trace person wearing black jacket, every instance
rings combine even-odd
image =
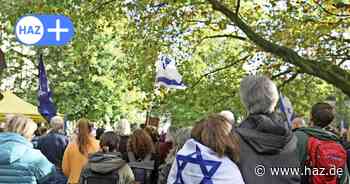
[[[273,82],[268,78],[264,76],[254,75],[246,76],[241,82],[240,87],[240,94],[241,100],[249,114],[246,118],[236,130],[240,140],[240,160],[239,165],[241,172],[246,184],[300,184],[300,176],[297,174],[287,173],[275,173],[273,169],[284,169],[293,168],[297,169],[299,165],[297,154],[297,139],[289,127],[288,123],[284,120],[283,116],[275,111],[276,106],[279,98],[277,88]]]

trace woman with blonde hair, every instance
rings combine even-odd
[[[239,142],[237,137],[231,133],[233,127],[232,126],[231,122],[224,117],[219,115],[214,115],[200,121],[193,127],[191,134],[191,139],[188,140],[180,151],[176,154],[176,158],[170,171],[167,184],[180,183],[188,183],[195,184],[204,183],[227,184],[244,184],[243,178],[237,165],[236,164],[239,159]]]
[[[37,128],[37,126],[32,120],[21,115],[17,115],[10,118],[5,128],[5,132],[0,134],[0,176],[7,176],[5,177],[0,177],[0,183],[12,183],[33,184],[42,183],[46,181],[55,171],[54,165],[49,162],[46,158],[39,150],[33,149],[32,143],[30,142],[33,136],[34,132]]]
[[[68,184],[78,184],[81,171],[84,166],[88,161],[88,155],[95,153],[100,149],[99,143],[91,134],[93,126],[88,119],[83,118],[78,121],[78,131],[76,139],[68,145],[63,157],[62,168],[64,173],[68,178]]]

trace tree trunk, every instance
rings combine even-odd
[[[300,68],[300,72],[312,75],[320,78],[340,89],[346,94],[350,97],[350,73],[336,65],[328,61],[322,60],[313,60],[306,58],[299,55],[293,50],[284,46],[281,46],[271,42],[261,36],[252,30],[238,15],[222,4],[216,0],[209,0],[213,7],[213,9],[221,12],[246,34],[249,39],[265,51],[282,58],[286,62],[294,65]]]

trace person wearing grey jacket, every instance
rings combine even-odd
[[[240,87],[240,92],[241,100],[245,107],[248,113],[247,117],[236,130],[240,140],[240,158],[239,167],[246,184],[300,184],[300,176],[296,173],[287,173],[277,172],[278,169],[299,169],[299,163],[297,153],[297,139],[289,127],[288,123],[283,116],[275,111],[279,97],[277,89],[274,83],[268,77],[256,75],[246,76],[241,82]]]

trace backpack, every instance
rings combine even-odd
[[[320,140],[312,136],[310,136],[308,140],[307,146],[308,154],[307,166],[309,166],[311,170],[311,173],[308,173],[309,177],[308,180],[310,184],[338,184],[340,176],[336,175],[338,167],[344,169],[346,165],[347,159],[347,155],[345,149],[340,144],[335,141],[329,140]],[[319,168],[315,171],[314,168]]]
[[[115,155],[109,154],[96,154],[89,158],[89,161],[82,171],[80,177],[80,179],[79,184],[114,184],[118,183],[119,179],[118,170],[126,164],[126,162],[122,160],[121,159],[121,158]]]
[[[152,174],[155,168],[155,161],[153,160],[151,160],[152,155],[150,154],[149,154],[142,160],[136,160],[134,155],[132,152],[128,152],[128,156],[129,162],[128,164],[129,166],[132,170],[135,178],[135,182],[139,182],[141,184],[149,184],[153,183],[152,180]]]

